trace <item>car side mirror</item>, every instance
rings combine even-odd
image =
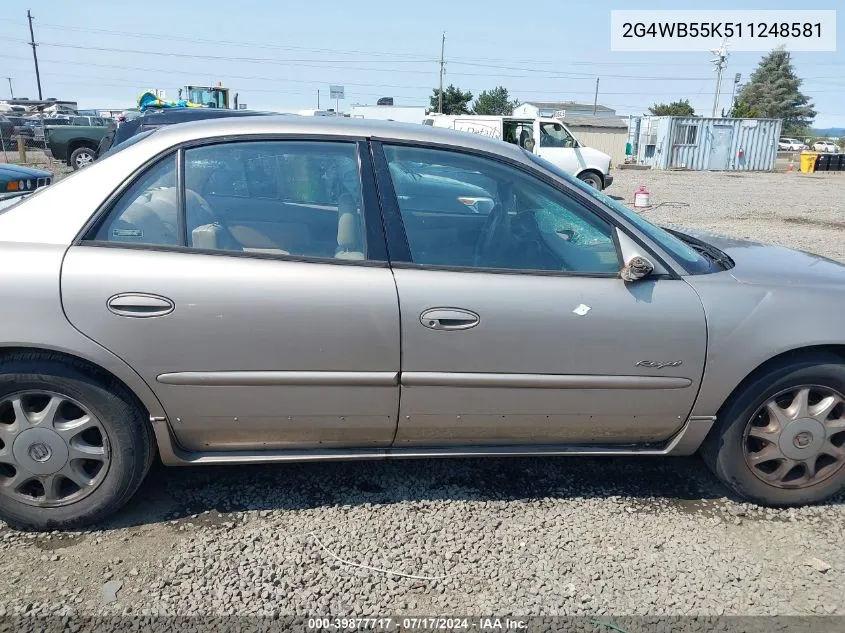
[[[638,255],[631,258],[625,266],[620,270],[620,277],[626,282],[633,282],[648,277],[654,270],[654,265],[646,258]]]

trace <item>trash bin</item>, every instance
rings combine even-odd
[[[825,153],[820,153],[817,160],[816,164],[815,171],[829,171],[830,167],[830,162],[831,154]]]
[[[819,155],[819,152],[809,152],[805,151],[800,154],[800,171],[803,173],[812,173],[815,171],[816,161]]]
[[[836,170],[839,171],[845,171],[845,153],[841,153],[836,155],[837,161],[837,165]]]

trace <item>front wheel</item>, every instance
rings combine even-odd
[[[73,169],[76,170],[83,168],[91,164],[96,160],[96,156],[94,150],[86,147],[82,147],[72,151],[70,158],[70,162]]]
[[[776,366],[752,379],[720,413],[720,419],[701,449],[705,460],[717,476],[736,493],[749,500],[770,506],[795,506],[821,502],[845,489],[845,365],[840,358],[823,356]]]
[[[99,521],[115,511],[136,491],[151,464],[154,447],[151,432],[139,408],[118,384],[93,379],[68,362],[49,357],[22,357],[0,361],[0,517],[14,527],[37,529],[73,528]]]
[[[584,172],[579,174],[578,178],[595,189],[599,190],[599,191],[603,189],[603,181],[601,177],[594,172]]]

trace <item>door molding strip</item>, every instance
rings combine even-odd
[[[688,378],[665,376],[596,375],[516,374],[425,372],[402,372],[399,383],[404,386],[431,386],[560,389],[682,389],[690,386],[693,382]]]
[[[398,385],[398,372],[310,371],[188,371],[184,372],[165,373],[157,376],[157,382],[162,384],[186,386],[394,386]]]

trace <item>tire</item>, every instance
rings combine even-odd
[[[600,191],[603,189],[603,181],[602,177],[598,174],[594,172],[590,171],[586,171],[579,174],[578,178],[582,181],[594,188]]]
[[[714,426],[701,448],[702,457],[713,472],[724,484],[742,498],[763,505],[778,507],[799,506],[822,502],[845,489],[845,466],[833,464],[833,473],[821,480],[801,487],[779,487],[763,481],[753,470],[746,459],[746,430],[750,428],[751,421],[767,402],[779,394],[789,398],[793,391],[811,384],[845,396],[845,361],[834,354],[819,353],[814,355],[777,363],[747,380],[741,388],[723,407]],[[831,416],[845,418],[845,405],[841,404],[831,412]],[[845,434],[843,430],[832,437],[841,447]]]
[[[95,485],[80,488],[81,497],[50,508],[23,501],[21,495],[4,490],[0,479],[0,517],[14,528],[44,530],[77,528],[98,522],[112,514],[127,502],[142,482],[153,460],[155,452],[152,431],[140,407],[122,384],[106,376],[94,379],[85,365],[50,354],[21,353],[0,360],[0,404],[10,402],[21,394],[44,392],[80,405],[98,423],[97,436],[101,436],[104,457],[103,472],[94,476]],[[0,408],[0,422],[9,421],[8,407]],[[25,452],[27,443],[15,441],[12,445],[17,452],[20,443]],[[1,474],[10,475],[7,464]],[[8,445],[0,453],[8,455]],[[57,465],[61,459],[60,454],[56,459]],[[31,445],[29,455],[34,453]],[[54,427],[48,427],[48,434]]]
[[[86,167],[96,160],[96,150],[86,147],[79,147],[71,153],[69,160],[71,167],[76,170]]]

